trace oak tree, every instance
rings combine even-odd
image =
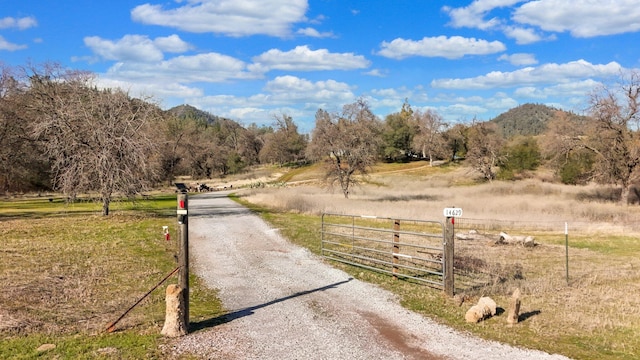
[[[445,157],[447,149],[447,145],[445,141],[444,133],[448,127],[441,116],[435,110],[428,110],[424,111],[414,111],[413,116],[417,129],[417,133],[413,139],[413,148],[421,154],[422,158],[428,158],[431,166],[433,166],[433,160],[437,157]]]
[[[497,126],[491,122],[475,122],[468,130],[468,150],[466,154],[466,160],[470,166],[481,174],[484,179],[491,181],[496,178],[497,167],[500,160],[500,153],[504,142],[498,131]]]
[[[325,165],[325,182],[331,186],[339,184],[345,198],[348,198],[352,186],[358,184],[357,175],[366,175],[378,158],[378,152],[380,145],[381,124],[377,117],[373,114],[365,100],[359,100],[351,104],[345,105],[341,114],[331,114],[321,109],[316,112],[315,125],[307,151],[309,159],[323,161]]]
[[[159,109],[147,100],[133,99],[122,90],[116,89],[99,90],[94,86],[92,74],[64,69],[59,66],[46,65],[43,69],[31,68],[27,72],[29,84],[28,101],[25,109],[33,119],[32,131],[44,148],[52,166],[52,180],[54,187],[72,198],[83,192],[97,192],[102,204],[102,215],[108,215],[113,196],[117,193],[129,196],[144,190],[154,181],[154,168],[150,160],[156,153],[156,145],[151,135],[151,128],[159,115]]]

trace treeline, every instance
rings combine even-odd
[[[366,173],[368,166],[377,161],[399,162],[425,159],[431,161],[464,161],[486,179],[518,179],[543,164],[552,168],[562,182],[576,184],[594,180],[622,187],[624,200],[637,176],[640,162],[640,143],[638,139],[638,96],[640,87],[636,73],[622,80],[620,87],[593,89],[589,118],[540,105],[526,104],[487,122],[448,123],[435,111],[413,109],[407,100],[399,111],[380,119],[372,114],[367,103],[361,100],[345,105],[341,113],[331,114],[321,109],[317,111],[315,127],[311,135],[301,134],[292,117],[286,114],[274,116],[272,126],[243,126],[232,120],[216,116],[186,105],[164,111],[150,98],[134,98],[120,89],[98,89],[92,74],[48,64],[42,66],[0,67],[0,187],[5,193],[54,189],[64,193],[71,199],[82,192],[98,192],[103,202],[103,213],[107,214],[113,193],[132,195],[162,183],[170,184],[176,177],[211,178],[244,171],[247,167],[258,164],[299,164],[320,160],[327,164],[327,182],[340,184],[346,197],[355,174]]]

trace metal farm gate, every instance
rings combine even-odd
[[[362,216],[326,213],[322,215],[321,239],[321,252],[325,258],[404,278],[411,279],[444,289],[445,285],[445,265],[444,261],[445,227],[443,223],[435,221],[429,221]]]

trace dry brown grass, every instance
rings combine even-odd
[[[529,333],[534,342],[549,342],[552,350],[575,345],[577,350],[569,353],[579,358],[602,357],[633,359],[640,355],[640,206],[622,207],[612,200],[613,189],[596,185],[580,186],[566,186],[534,178],[515,182],[474,183],[467,170],[461,167],[435,169],[414,164],[404,172],[401,166],[382,168],[368,178],[366,184],[353,190],[351,199],[344,199],[340,193],[331,193],[317,184],[244,190],[240,195],[247,201],[267,207],[304,214],[318,215],[324,212],[424,220],[443,220],[442,210],[446,207],[462,207],[465,216],[457,222],[457,231],[479,230],[493,240],[501,230],[513,235],[535,235],[537,246],[530,248],[514,245],[498,245],[493,241],[456,241],[457,292],[463,292],[473,299],[487,294],[505,308],[515,287],[522,290],[521,318],[524,322],[519,331]],[[566,278],[565,221],[569,229],[569,283]],[[510,336],[507,330],[495,330],[491,337],[502,339]]]
[[[0,253],[2,257],[3,290],[0,294],[0,333],[23,334],[41,333],[45,334],[82,332],[93,333],[103,331],[108,323],[114,320],[141,296],[143,290],[161,278],[168,269],[171,248],[166,248],[159,235],[154,242],[151,231],[159,229],[157,220],[137,219],[144,229],[144,237],[136,238],[131,225],[136,219],[114,216],[107,219],[98,216],[85,218],[75,217],[37,219],[16,219],[3,221],[0,233],[4,240]],[[154,310],[161,309],[161,295],[156,294],[146,300],[141,309],[123,321],[122,326],[134,326],[143,320],[151,303]],[[160,313],[154,318],[161,320]]]

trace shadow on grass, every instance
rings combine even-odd
[[[255,310],[256,310],[288,300],[313,293],[327,290],[338,287],[338,286],[349,282],[354,279],[349,277],[349,279],[328,285],[314,289],[298,292],[288,296],[270,301],[266,303],[253,306],[234,311],[220,316],[202,321],[189,323],[190,331],[197,331],[227,323],[240,318],[254,314]]]
[[[532,311],[520,314],[518,318],[518,322],[522,322],[532,317],[540,314],[542,312],[539,310],[536,310]]]

